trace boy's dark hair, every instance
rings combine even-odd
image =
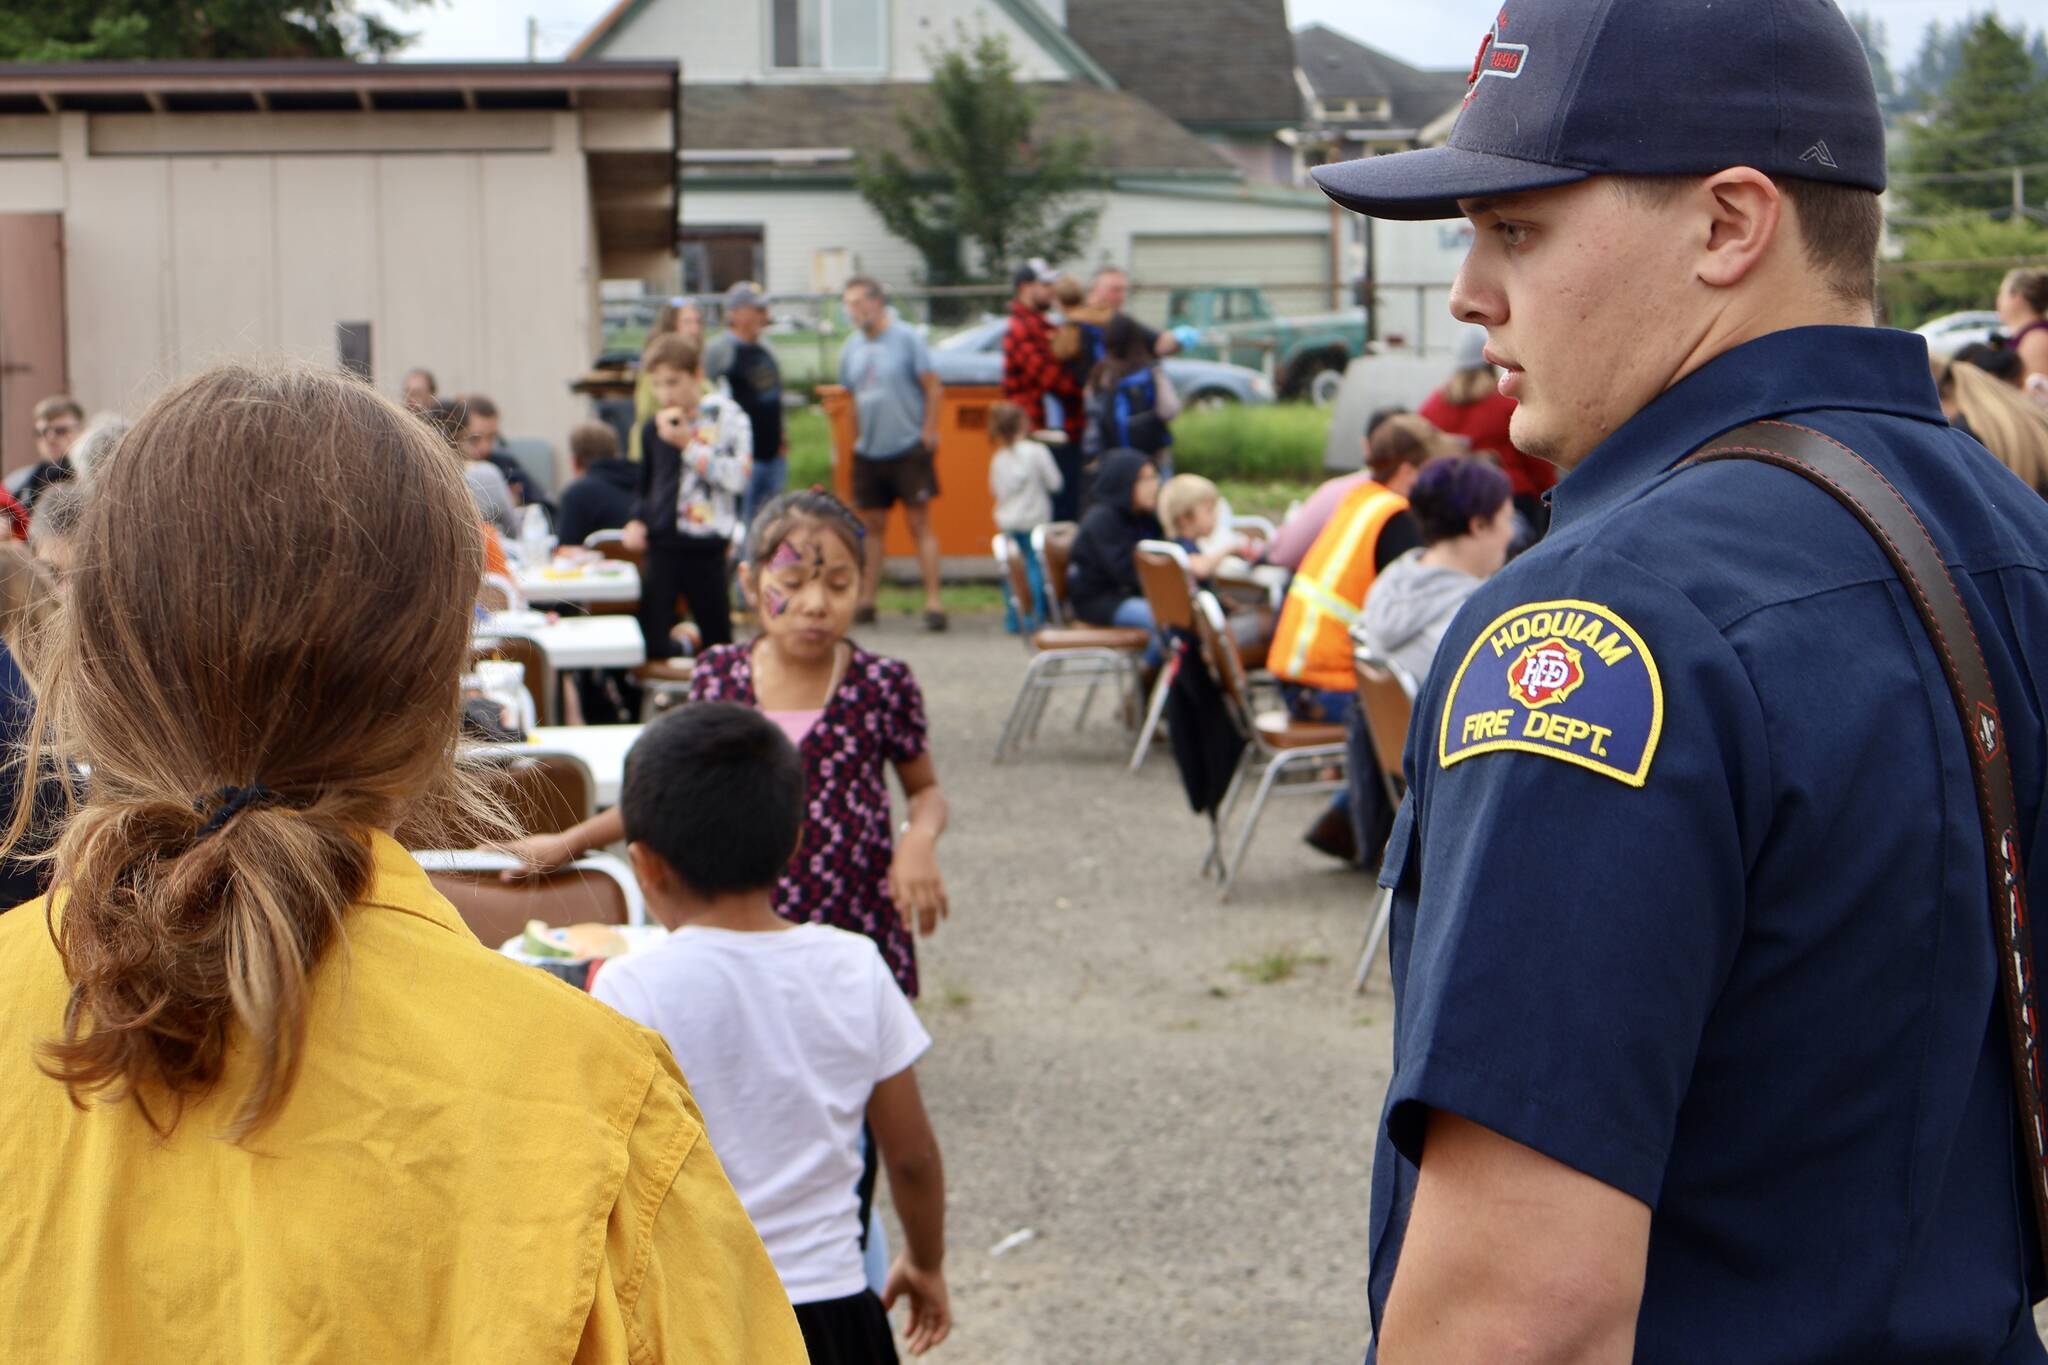
[[[1971,343],[1958,350],[1952,358],[1954,362],[1971,364],[2010,384],[2019,385],[2024,377],[2024,365],[2016,352],[1985,343]]]
[[[69,395],[53,395],[40,400],[33,406],[32,415],[34,421],[45,421],[56,416],[68,414],[82,424],[85,420],[85,414],[81,405]]]
[[[803,525],[820,525],[840,538],[858,565],[864,567],[864,529],[857,515],[834,495],[820,488],[786,492],[776,497],[756,517],[747,537],[747,558],[758,573],[784,541]]]
[[[465,396],[463,400],[467,406],[469,415],[486,419],[496,419],[501,416],[496,403],[486,395],[474,393]]]
[[[876,278],[866,275],[854,275],[849,278],[842,287],[841,294],[849,290],[859,289],[868,297],[879,299],[886,298],[886,292],[882,284]]]
[[[703,897],[771,888],[779,881],[797,846],[804,813],[805,788],[802,758],[778,725],[754,709],[733,703],[703,702],[682,706],[649,725],[628,754],[619,805],[628,841],[643,844],[660,857],[691,892]]]
[[[569,445],[575,467],[579,469],[587,468],[599,461],[618,457],[619,441],[616,431],[610,425],[600,422],[585,422],[573,428],[569,437]]]
[[[699,348],[687,338],[673,331],[655,337],[650,340],[642,356],[641,368],[648,371],[663,366],[676,368],[688,373],[696,374],[700,361]]]

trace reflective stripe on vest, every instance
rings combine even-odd
[[[1370,483],[1352,491],[1317,538],[1290,586],[1268,657],[1275,675],[1285,680],[1332,690],[1346,689],[1352,676],[1349,628],[1358,617],[1378,571],[1375,561],[1378,538],[1387,522],[1407,509],[1407,500],[1376,483]]]

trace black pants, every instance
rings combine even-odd
[[[1062,488],[1052,495],[1053,520],[1067,522],[1078,521],[1083,506],[1085,457],[1078,441],[1070,440],[1063,444],[1055,445],[1050,448],[1056,465],[1062,477]]]
[[[794,1310],[812,1365],[897,1365],[897,1355],[889,1320],[874,1292],[865,1290],[848,1298],[794,1305]]]
[[[704,648],[732,642],[727,571],[728,542],[722,538],[703,537],[650,542],[645,553],[639,616],[649,660],[674,657],[679,649],[669,633],[677,622],[677,597],[687,598],[690,616],[699,630]]]

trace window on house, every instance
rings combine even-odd
[[[884,69],[884,0],[772,0],[773,34],[772,64],[777,70],[876,71]]]
[[[683,292],[693,294],[720,293],[742,280],[762,281],[765,277],[764,229],[757,225],[682,226],[679,236]]]

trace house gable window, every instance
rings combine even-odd
[[[884,26],[886,0],[771,0],[771,67],[779,72],[878,73],[885,69],[886,40]]]

